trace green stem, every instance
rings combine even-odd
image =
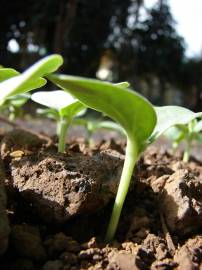
[[[186,145],[183,156],[183,162],[188,162],[189,161],[190,153],[190,148],[191,148],[190,144],[190,140],[187,140],[186,143]]]
[[[138,158],[138,154],[136,145],[129,139],[127,141],[125,160],[122,172],[121,179],[119,184],[118,191],[116,196],[114,205],[107,231],[105,239],[106,242],[110,242],[113,238],[116,232],[123,205],[124,202],[128,191],[131,179],[135,164]]]
[[[68,122],[67,118],[61,117],[59,124],[59,127],[57,131],[59,131],[59,137],[58,148],[58,152],[64,153],[65,149],[65,142],[67,131],[69,124],[69,120]]]

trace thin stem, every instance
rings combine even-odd
[[[135,144],[129,139],[128,138],[127,143],[126,152],[124,165],[123,168],[121,178],[119,185],[117,194],[115,200],[112,213],[108,227],[105,239],[106,242],[110,242],[113,238],[116,232],[118,224],[122,209],[129,187],[134,167],[138,157],[137,148]]]
[[[69,125],[69,121],[66,118],[62,117],[61,118],[59,124],[59,129],[58,127],[59,133],[59,137],[58,148],[58,152],[64,153],[65,149],[65,142],[67,131]]]
[[[191,143],[189,139],[187,139],[186,144],[186,145],[183,156],[183,162],[188,162],[189,160],[190,155],[190,151],[191,145],[190,146]]]

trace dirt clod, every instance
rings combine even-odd
[[[69,156],[61,154],[41,154],[37,156],[26,156],[11,162],[11,183],[29,203],[33,204],[33,208],[40,217],[47,222],[53,222],[62,223],[72,217],[79,214],[88,214],[96,211],[104,206],[109,200],[115,196],[121,172],[123,162],[119,153],[114,151],[104,151],[91,157],[80,153]]]
[[[187,170],[181,169],[176,172],[169,177],[166,182],[162,191],[162,195],[160,197],[162,211],[164,214],[166,222],[171,232],[179,232],[181,235],[189,233],[192,231],[196,231],[197,229],[202,227],[202,179],[193,175],[189,174]]]
[[[178,266],[177,270],[185,270],[183,269],[196,270],[201,269],[202,263],[202,236],[196,236],[196,237],[187,241],[176,253],[174,257],[174,259],[178,265]]]

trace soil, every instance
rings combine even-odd
[[[104,243],[103,239],[107,227],[123,164],[125,141],[104,140],[91,149],[81,140],[70,143],[65,154],[58,154],[53,140],[22,130],[17,129],[12,131],[0,134],[0,252],[0,270],[70,270],[84,269],[93,270],[103,269],[112,270],[165,270],[169,269],[186,270],[202,269],[202,164],[193,158],[187,163],[181,162],[181,155],[171,155],[164,149],[160,150],[156,147],[150,147],[139,160],[134,171],[131,186],[122,213],[117,233],[115,239],[109,244]]]

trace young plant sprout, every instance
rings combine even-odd
[[[154,142],[159,136],[166,132],[169,128],[180,125],[186,125],[192,121],[193,120],[201,117],[202,116],[202,112],[196,113],[195,113],[188,109],[183,107],[177,106],[163,106],[161,107],[154,107],[157,115],[157,123],[155,128],[149,140],[150,143]]]
[[[170,128],[166,131],[164,135],[169,139],[172,141],[173,148],[176,149],[179,145],[180,143],[184,141],[185,143],[185,148],[183,156],[183,160],[184,162],[188,162],[190,157],[190,152],[192,143],[194,140],[200,142],[201,144],[202,140],[202,134],[200,133],[202,130],[202,120],[197,121],[197,119],[194,119],[186,125],[184,125],[180,124]]]
[[[59,55],[52,55],[42,59],[29,68],[24,72],[21,74],[17,74],[19,73],[14,70],[10,69],[0,69],[0,78],[2,78],[0,84],[0,106],[4,103],[7,98],[20,94],[22,94],[31,90],[41,87],[46,83],[46,79],[40,78],[48,74],[57,70],[59,66],[63,63],[62,57]]]
[[[26,94],[21,94],[14,96],[12,96],[6,99],[2,106],[0,107],[0,111],[1,111],[9,116],[9,120],[12,121],[16,118],[19,117],[21,117],[23,112],[22,107],[30,98],[32,96],[28,93],[24,93]]]
[[[22,114],[22,110],[21,108],[28,100],[30,98],[30,94],[19,94],[19,95],[8,97],[0,108],[1,111],[9,115],[9,120],[12,121],[17,117],[21,115]],[[0,68],[0,82],[2,82],[11,78],[19,75],[20,73],[17,71],[13,69],[9,68]]]
[[[43,91],[32,94],[31,99],[37,103],[48,107],[48,110],[42,112],[44,113],[48,116],[55,119],[57,122],[57,133],[59,137],[58,150],[60,152],[64,152],[65,150],[65,141],[66,135],[68,128],[72,121],[75,116],[81,115],[83,114],[85,110],[85,106],[76,99],[73,97],[68,93],[61,90],[58,90],[49,92]]]
[[[101,129],[112,130],[122,135],[125,135],[124,129],[118,124],[112,121],[102,120],[97,120],[86,118],[82,118],[78,119],[75,119],[72,124],[84,126],[87,132],[87,141],[90,146],[93,146],[94,144],[92,137],[94,132]]]
[[[171,126],[173,126],[179,122],[187,123],[201,114],[196,114],[184,108],[173,106],[168,106],[161,108],[154,108],[149,102],[137,93],[119,85],[113,85],[109,83],[85,78],[65,75],[49,75],[48,78],[54,83],[63,89],[69,92],[88,107],[92,108],[105,114],[120,124],[126,133],[127,139],[127,144],[124,165],[112,213],[105,238],[107,242],[112,240],[116,231],[122,208],[129,186],[135,164],[143,150],[152,142],[156,140],[161,134]]]
[[[134,167],[142,148],[154,129],[156,122],[156,114],[151,104],[138,94],[118,85],[114,85],[104,82],[76,77],[61,75],[55,75],[47,77],[52,81],[76,97],[87,106],[92,108],[105,114],[120,124],[124,129],[127,135],[127,140],[126,155],[120,182],[111,217],[105,240],[108,242],[113,238],[116,231],[122,208],[129,186]]]

